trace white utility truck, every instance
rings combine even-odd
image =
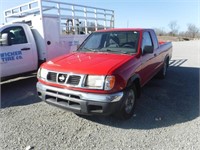
[[[94,31],[101,29],[114,28],[114,11],[106,9],[80,5],[73,4],[49,0],[35,0],[28,3],[6,10],[4,13],[5,24],[2,26],[0,26],[0,77],[2,78],[18,74],[36,70],[41,63],[61,55],[69,53],[76,50],[77,46],[81,44],[88,34]]]

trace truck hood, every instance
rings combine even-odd
[[[96,53],[80,52],[77,52],[62,56],[47,62],[41,66],[49,70],[63,72],[68,72],[80,74],[88,74],[103,75],[108,74],[108,73],[113,71],[114,69],[118,67],[125,62],[129,60],[132,56],[128,55],[121,54],[101,53]]]

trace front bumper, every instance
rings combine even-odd
[[[112,94],[100,94],[88,93],[76,91],[65,89],[58,88],[45,85],[39,82],[38,81],[37,86],[38,96],[44,101],[52,105],[69,110],[75,113],[80,114],[101,114],[108,115],[113,113],[117,111],[120,107],[122,102],[121,100],[123,96],[123,92],[120,92]]]

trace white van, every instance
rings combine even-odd
[[[36,70],[41,63],[61,55],[69,53],[76,50],[77,46],[81,44],[88,34],[94,31],[101,29],[114,28],[114,11],[105,9],[87,6],[71,4],[63,2],[54,1],[48,0],[36,0],[10,9],[4,12],[5,25],[0,27],[0,77],[6,77],[22,73]]]

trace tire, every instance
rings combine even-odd
[[[136,102],[136,90],[135,86],[131,86],[133,87],[129,87],[124,91],[124,95],[122,99],[123,103],[122,101],[122,105],[120,109],[115,116],[120,119],[124,119],[123,120],[129,119],[133,116]]]
[[[167,69],[169,64],[167,63],[169,63],[167,58],[164,62],[162,69],[158,72],[158,78],[163,79],[166,77]]]

